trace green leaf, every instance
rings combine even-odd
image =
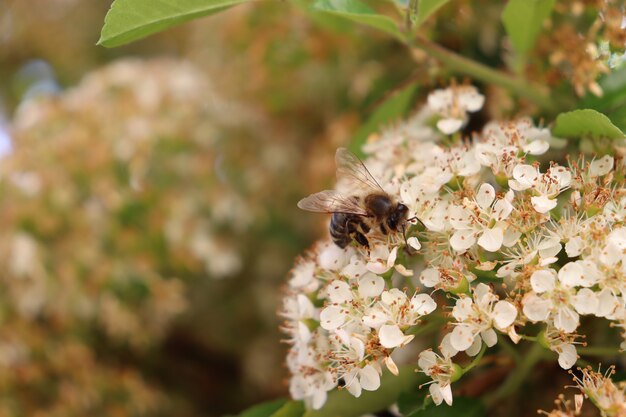
[[[319,410],[310,410],[305,413],[303,417],[359,417],[364,414],[373,413],[386,409],[391,405],[396,402],[401,393],[416,390],[418,389],[419,384],[426,382],[426,376],[415,372],[415,366],[408,365],[400,368],[400,372],[398,376],[391,375],[389,372],[385,372],[381,379],[381,385],[379,389],[375,391],[364,391],[359,398],[355,398],[344,389],[330,392],[326,404]]]
[[[555,4],[555,0],[509,0],[502,14],[502,21],[509,36],[512,44],[516,51],[522,54],[526,54],[534,45],[537,36],[541,30],[545,19],[549,17]]]
[[[405,116],[410,108],[412,103],[412,99],[417,89],[416,83],[411,83],[396,92],[380,104],[368,119],[366,123],[357,131],[349,147],[349,149],[358,155],[362,155],[361,147],[365,142],[370,134],[377,131],[382,127]]]
[[[591,109],[582,109],[560,114],[556,119],[554,128],[552,132],[556,137],[573,138],[589,137],[594,138],[622,139],[626,137],[622,131],[614,125],[608,117],[603,114]]]
[[[317,0],[313,5],[313,9],[323,12],[331,14],[362,24],[372,27],[390,34],[396,38],[402,40],[403,36],[399,30],[396,22],[388,16],[379,14],[375,11],[365,4],[357,0]]]
[[[271,413],[271,417],[302,417],[305,413],[305,409],[304,405],[302,401],[288,401],[279,409],[272,414]]]
[[[249,0],[115,0],[107,14],[98,44],[107,47],[115,47],[131,42],[190,20],[220,12],[232,6],[251,1]]]
[[[398,411],[404,416],[412,413],[418,410],[423,406],[425,398],[429,390],[423,389],[414,392],[410,392],[402,393],[399,397],[397,403],[398,407]]]
[[[479,400],[471,398],[461,397],[454,398],[452,406],[448,406],[444,403],[438,406],[433,403],[424,409],[415,411],[407,416],[409,417],[482,417],[486,416],[486,408]]]
[[[432,15],[441,7],[450,0],[419,0],[418,7],[418,15],[416,24],[419,26],[427,19]]]
[[[239,417],[270,417],[277,411],[283,407],[287,401],[286,399],[275,400],[277,401],[268,402],[256,405],[246,410],[239,414]]]

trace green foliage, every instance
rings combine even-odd
[[[426,382],[426,378],[423,374],[415,373],[415,366],[408,365],[400,368],[400,372],[398,376],[394,376],[388,372],[384,372],[381,381],[381,385],[379,389],[375,391],[363,391],[362,395],[358,398],[353,397],[347,390],[337,390],[329,392],[327,401],[323,408],[319,410],[310,410],[305,413],[303,417],[358,417],[371,412],[385,409],[397,401],[399,396],[403,392],[409,392],[418,389],[419,384]]]
[[[365,124],[358,130],[350,144],[350,150],[357,154],[362,154],[361,148],[370,134],[378,130],[386,124],[388,124],[405,116],[411,108],[412,100],[417,90],[417,85],[412,83],[396,91],[393,95],[382,102],[371,115]]]
[[[288,401],[280,408],[270,415],[273,417],[300,417],[304,415],[305,409],[304,405],[302,401]]]
[[[337,16],[362,24],[372,27],[387,33],[399,39],[402,39],[402,35],[399,30],[396,22],[388,16],[379,14],[375,11],[365,4],[357,0],[317,0],[312,7],[316,10]]]
[[[105,18],[105,22],[98,44],[107,47],[116,47],[145,37],[190,20],[220,12],[232,6],[250,1],[251,0],[161,0],[157,1],[151,0],[115,0]]]
[[[624,133],[612,123],[608,117],[592,109],[582,109],[560,114],[557,118],[553,130],[553,134],[560,137],[571,138],[589,137],[594,138],[620,139],[625,137]]]
[[[426,396],[428,393],[428,389],[421,389],[416,391],[403,393],[399,396],[397,403],[399,412],[404,416],[408,415],[417,411],[423,407]]]
[[[432,15],[441,7],[446,4],[450,0],[419,0],[418,5],[417,25],[420,25],[427,19]]]
[[[525,54],[531,50],[546,18],[550,16],[556,0],[510,0],[507,5],[502,15],[502,21],[513,45],[518,53]]]
[[[269,417],[274,416],[272,415],[289,403],[284,399],[280,399],[278,400],[264,403],[256,405],[246,410],[239,415],[239,417]]]
[[[455,397],[452,406],[448,406],[444,404],[438,406],[431,403],[431,404],[423,409],[414,412],[408,415],[408,417],[482,417],[486,415],[486,408],[479,400],[471,398],[461,397]]]

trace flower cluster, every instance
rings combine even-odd
[[[364,146],[365,164],[389,194],[409,207],[408,218],[418,217],[420,224],[408,223],[406,233],[383,234],[374,229],[368,234],[369,249],[357,244],[341,249],[326,241],[316,244],[296,265],[291,273],[283,311],[286,321],[284,327],[291,345],[287,363],[292,374],[291,394],[318,409],[323,403],[328,391],[341,384],[354,395],[378,388],[383,368],[398,373],[397,360],[410,361],[415,332],[423,328],[423,323],[451,322],[440,347],[441,355],[425,350],[416,361],[420,370],[433,379],[429,389],[435,403],[452,402],[451,384],[463,351],[470,356],[481,355],[504,337],[514,344],[525,338],[537,340],[558,354],[560,367],[571,368],[577,360],[582,316],[604,319],[623,329],[626,319],[626,185],[624,177],[623,141],[615,141],[611,152],[594,156],[581,155],[563,139],[553,137],[548,128],[534,125],[530,119],[488,123],[471,141],[451,140],[450,135],[467,121],[467,111],[477,111],[483,102],[474,88],[457,86],[430,94],[427,106],[407,121],[383,132]],[[548,159],[558,152],[562,154],[556,161]]]

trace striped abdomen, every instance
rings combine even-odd
[[[331,236],[335,244],[342,248],[344,248],[350,244],[353,240],[364,246],[369,247],[368,241],[365,235],[369,230],[369,228],[363,221],[362,217],[356,214],[342,213],[333,213],[331,219],[329,228]]]

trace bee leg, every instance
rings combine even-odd
[[[381,223],[380,225],[380,229],[383,235],[387,235],[388,233],[387,229],[384,223]]]
[[[416,216],[415,216],[411,218],[406,220],[407,222],[412,223],[415,221],[419,222],[424,227],[426,227],[424,223]]]
[[[402,223],[402,228],[401,226],[403,236],[405,241],[405,252],[410,256],[414,254],[415,252],[412,247],[409,246],[406,234],[406,228],[404,223]]]
[[[368,249],[369,249],[369,242],[368,240],[363,233],[359,232],[356,232],[355,235],[355,240],[360,244]]]

